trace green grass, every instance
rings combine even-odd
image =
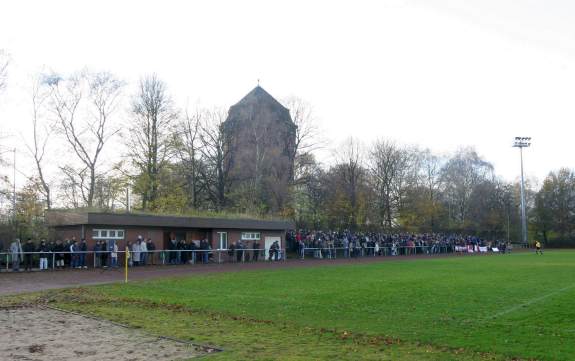
[[[227,351],[209,357],[215,360],[319,360],[488,360],[513,359],[575,360],[575,251],[551,251],[542,256],[526,253],[507,255],[461,257],[355,265],[317,267],[251,272],[224,273],[181,278],[93,287],[61,293],[55,300],[60,306],[94,314],[141,327],[151,332],[222,346]]]

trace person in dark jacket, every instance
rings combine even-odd
[[[102,266],[102,252],[101,254],[102,249],[102,245],[100,240],[97,240],[96,243],[93,248],[95,260],[95,267],[98,268]]]
[[[191,241],[189,247],[190,251],[191,251],[190,255],[192,264],[195,264],[197,260],[197,250],[198,248],[195,241]]]
[[[176,249],[177,251],[177,242],[175,238],[176,237],[170,237],[172,238],[168,243],[168,248],[167,246],[168,253],[168,257],[170,265],[171,264],[176,264],[177,258]]]
[[[53,254],[55,249],[55,244],[54,240],[50,240],[47,245],[49,254],[48,261],[48,268],[53,269],[56,267],[55,260],[55,255]]]
[[[269,251],[269,259],[271,262],[272,258],[274,261],[277,261],[279,256],[280,247],[278,242],[277,241],[271,244]]]
[[[238,262],[242,262],[243,260],[244,247],[240,239],[236,243],[236,261]]]
[[[101,262],[102,268],[107,268],[108,266],[108,261],[109,253],[107,245],[107,241],[103,240],[105,241],[101,241],[101,251],[102,249],[101,258]]]
[[[40,244],[38,247],[37,251],[40,252],[39,255],[39,267],[41,271],[49,269],[48,268],[48,264],[49,248],[45,240],[41,240]]]
[[[177,251],[178,257],[178,264],[186,264],[187,260],[187,253],[186,251],[187,247],[186,242],[184,239],[180,239],[182,240],[179,240],[177,245],[178,253]]]
[[[260,245],[258,241],[256,239],[253,244],[253,258],[254,262],[257,262],[259,257],[259,251]],[[265,259],[265,254],[264,257]]]
[[[70,252],[71,260],[70,267],[73,268],[80,268],[79,263],[80,259],[79,258],[79,245],[77,241],[73,241],[70,245],[68,251]]]
[[[66,239],[63,245],[64,247],[63,251],[65,252],[63,253],[64,259],[64,263],[63,267],[71,267],[72,254],[70,252],[70,248],[72,244],[72,242],[70,239]]]
[[[24,254],[24,258],[25,270],[27,271],[31,271],[32,269],[33,263],[33,254],[36,250],[35,247],[30,238],[28,238],[26,242],[22,248]]]
[[[155,263],[155,252],[154,252],[156,249],[155,244],[153,243],[151,238],[148,238],[147,243],[146,241],[148,254],[149,263],[152,265],[156,264]]]
[[[200,244],[200,249],[202,250],[201,254],[202,258],[202,262],[205,264],[207,264],[209,259],[209,253],[208,255],[209,245],[207,241],[208,240],[202,240]]]
[[[65,264],[65,255],[64,250],[65,252],[65,246],[62,242],[62,241],[58,239],[55,244],[54,248],[56,264],[56,268],[64,268]]]
[[[86,260],[86,253],[88,249],[87,244],[85,239],[82,239],[79,246],[79,253],[80,251],[79,258],[79,267],[82,268],[87,269]]]

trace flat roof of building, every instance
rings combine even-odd
[[[285,220],[262,220],[234,218],[219,218],[203,217],[156,215],[152,215],[129,213],[81,212],[69,211],[48,211],[46,217],[47,222],[50,227],[64,227],[85,225],[104,226],[120,226],[182,228],[234,229],[247,230],[287,230],[296,228],[294,222]]]

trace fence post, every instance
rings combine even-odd
[[[125,264],[124,266],[125,272],[125,283],[128,283],[128,261],[130,256],[129,254],[129,250],[127,246],[126,245],[125,252],[124,260]]]

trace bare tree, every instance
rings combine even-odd
[[[115,164],[111,171],[97,177],[96,185],[95,198],[94,196],[96,206],[101,209],[105,209],[128,208],[127,190],[129,186],[129,177],[124,174],[121,169],[123,163]]]
[[[159,179],[160,173],[174,153],[173,124],[177,117],[171,97],[167,93],[166,84],[158,78],[156,74],[151,74],[140,79],[138,91],[133,99],[132,106],[133,119],[130,131],[131,135],[129,156],[140,172],[139,188],[142,195],[142,207],[147,210],[158,198]]]
[[[350,137],[339,147],[335,153],[336,163],[334,167],[336,172],[341,179],[341,186],[349,203],[349,208],[350,212],[348,216],[349,218],[348,225],[353,228],[357,225],[360,194],[360,189],[362,184],[365,179],[364,156],[364,152],[361,143],[356,139]]]
[[[117,109],[120,99],[123,83],[111,74],[106,72],[96,73],[90,73],[85,71],[73,75],[66,79],[57,76],[47,77],[46,82],[51,88],[52,109],[58,120],[60,130],[78,160],[82,166],[75,171],[76,177],[81,178],[81,182],[75,182],[81,185],[82,202],[89,207],[93,206],[99,158],[106,143],[119,131],[119,127],[113,127],[110,118]]]
[[[227,205],[227,194],[230,183],[229,177],[231,166],[229,159],[233,143],[231,137],[233,132],[225,133],[223,124],[227,116],[227,112],[222,109],[216,109],[207,113],[206,119],[200,124],[201,130],[200,139],[201,145],[200,150],[202,157],[203,166],[200,171],[205,184],[208,197],[217,211],[223,210]]]
[[[322,133],[314,114],[312,105],[308,102],[296,96],[291,96],[284,99],[282,103],[285,107],[289,109],[293,121],[296,126],[294,147],[292,149],[291,159],[293,165],[290,178],[296,183],[300,182],[301,169],[307,166],[306,160],[310,159],[307,155],[318,149],[322,148],[325,144],[321,135]]]
[[[441,180],[445,187],[444,193],[447,200],[452,218],[461,226],[465,226],[469,209],[469,205],[472,194],[476,186],[482,181],[494,178],[493,173],[493,166],[478,155],[474,149],[470,148],[465,148],[459,150],[455,155],[448,160],[441,170]],[[453,205],[453,211],[450,210]]]
[[[46,203],[46,208],[50,209],[52,205],[51,188],[50,184],[45,175],[43,164],[46,153],[47,145],[53,131],[53,127],[48,126],[43,118],[43,112],[50,95],[44,84],[42,76],[36,76],[33,80],[31,92],[31,98],[32,112],[31,116],[32,126],[32,141],[30,145],[27,141],[26,146],[30,155],[34,160],[37,173],[37,179],[39,183],[39,189]]]
[[[62,171],[63,178],[59,185],[60,191],[60,198],[64,205],[69,207],[76,208],[80,207],[83,196],[81,194],[84,189],[83,185],[85,177],[85,172],[78,172],[76,169],[69,166],[60,167],[61,173]]]
[[[179,159],[182,164],[185,175],[189,196],[189,206],[194,209],[198,208],[200,199],[199,194],[201,188],[200,175],[200,170],[201,162],[199,149],[201,145],[200,139],[201,135],[201,125],[204,119],[207,115],[206,110],[200,109],[190,112],[186,108],[185,116],[178,124],[175,148]]]
[[[430,217],[429,222],[431,232],[434,231],[436,221],[437,205],[440,191],[441,181],[441,168],[442,162],[441,158],[434,154],[427,148],[421,155],[421,165],[420,170],[421,174],[420,176],[427,193],[427,199],[431,208],[429,213]]]
[[[413,148],[396,144],[395,142],[383,140],[377,140],[374,144],[370,153],[369,164],[370,173],[375,193],[375,203],[380,225],[390,232],[398,224],[399,218],[404,207],[404,200],[409,189],[416,186],[418,178],[419,162],[418,151]]]

